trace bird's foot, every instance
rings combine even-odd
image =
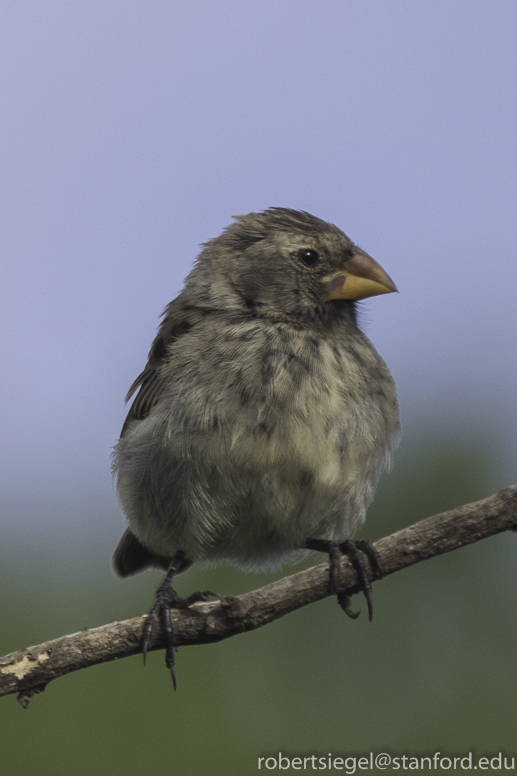
[[[379,554],[372,543],[364,540],[348,540],[341,542],[313,539],[308,539],[306,543],[307,549],[329,553],[329,584],[331,593],[336,594],[338,602],[345,613],[353,619],[359,617],[359,612],[355,612],[351,609],[349,596],[338,589],[339,585],[340,560],[344,554],[348,555],[349,559],[357,574],[359,587],[364,594],[367,601],[370,622],[373,616],[372,591],[371,585],[367,572],[363,554],[366,554],[375,573],[379,578],[383,576],[383,572]]]
[[[175,555],[164,580],[156,591],[155,602],[144,623],[142,645],[144,666],[146,662],[146,656],[151,643],[152,631],[157,621],[159,622],[160,630],[165,642],[165,663],[171,674],[174,690],[178,689],[175,669],[175,652],[177,648],[174,643],[174,636],[171,612],[172,608],[185,610],[195,603],[208,601],[211,596],[221,598],[218,594],[208,591],[198,591],[185,598],[179,596],[172,586],[172,581],[179,567],[178,559]]]

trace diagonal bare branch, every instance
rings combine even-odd
[[[308,604],[322,599],[329,595],[328,563],[323,563],[239,596],[226,598],[222,601],[195,604],[188,610],[173,610],[175,640],[178,646],[215,642],[239,633],[253,630]],[[145,614],[131,619],[108,624],[69,635],[12,653],[0,659],[0,695],[18,693],[18,699],[25,708],[34,694],[42,692],[51,680],[74,671],[141,652],[141,637]],[[480,501],[435,515],[379,540],[375,543],[384,571],[388,575],[419,562],[508,530],[517,531],[517,484]],[[351,594],[357,592],[355,572],[346,557],[342,559],[340,588]],[[153,637],[150,649],[156,651],[164,646],[157,632]],[[370,579],[375,579],[372,569],[368,567]]]

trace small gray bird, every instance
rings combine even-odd
[[[369,543],[348,540],[363,522],[382,471],[389,465],[400,434],[398,403],[394,382],[386,365],[356,323],[356,300],[398,290],[384,270],[335,226],[309,214],[285,208],[274,208],[238,217],[221,235],[205,244],[179,296],[168,305],[144,369],[129,390],[126,402],[137,391],[114,452],[118,494],[129,524],[115,552],[113,562],[116,573],[123,578],[151,566],[169,570],[144,627],[144,660],[154,621],[159,618],[166,641],[166,661],[176,687],[170,608],[207,599],[208,590],[181,600],[172,588],[172,578],[195,562],[227,562],[247,569],[276,568],[305,549],[328,551],[331,561],[331,585],[335,591],[341,552],[348,552],[357,570],[371,610],[371,596],[360,549],[367,551],[374,566],[378,565]],[[343,595],[339,601],[350,616],[355,616]]]

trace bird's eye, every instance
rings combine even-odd
[[[314,267],[318,264],[319,260],[319,255],[317,251],[310,249],[300,249],[298,252],[298,257],[301,262],[305,265],[310,268]]]

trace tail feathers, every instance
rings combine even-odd
[[[125,531],[117,547],[113,556],[113,567],[116,574],[122,578],[128,577],[140,572],[148,568],[156,568],[167,570],[171,559],[155,555],[142,544],[128,527]]]

